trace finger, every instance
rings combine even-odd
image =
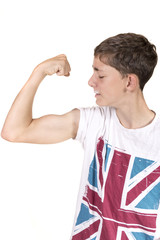
[[[63,72],[59,71],[55,73],[59,76],[64,76]]]
[[[63,76],[67,76],[66,77],[70,76],[70,74],[68,71],[68,73]]]

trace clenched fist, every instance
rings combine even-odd
[[[70,74],[71,69],[68,61],[66,56],[64,54],[60,54],[62,55],[59,55],[55,57],[48,59],[38,65],[37,67],[40,68],[44,75],[51,75],[56,73],[59,76],[69,76]]]

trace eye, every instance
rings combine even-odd
[[[99,76],[100,79],[103,79],[105,77],[103,76]]]

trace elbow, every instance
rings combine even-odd
[[[16,136],[4,128],[1,130],[1,137],[5,140],[11,142],[16,142]]]

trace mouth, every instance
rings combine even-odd
[[[98,91],[94,91],[95,95],[95,97],[100,96],[100,93]]]

